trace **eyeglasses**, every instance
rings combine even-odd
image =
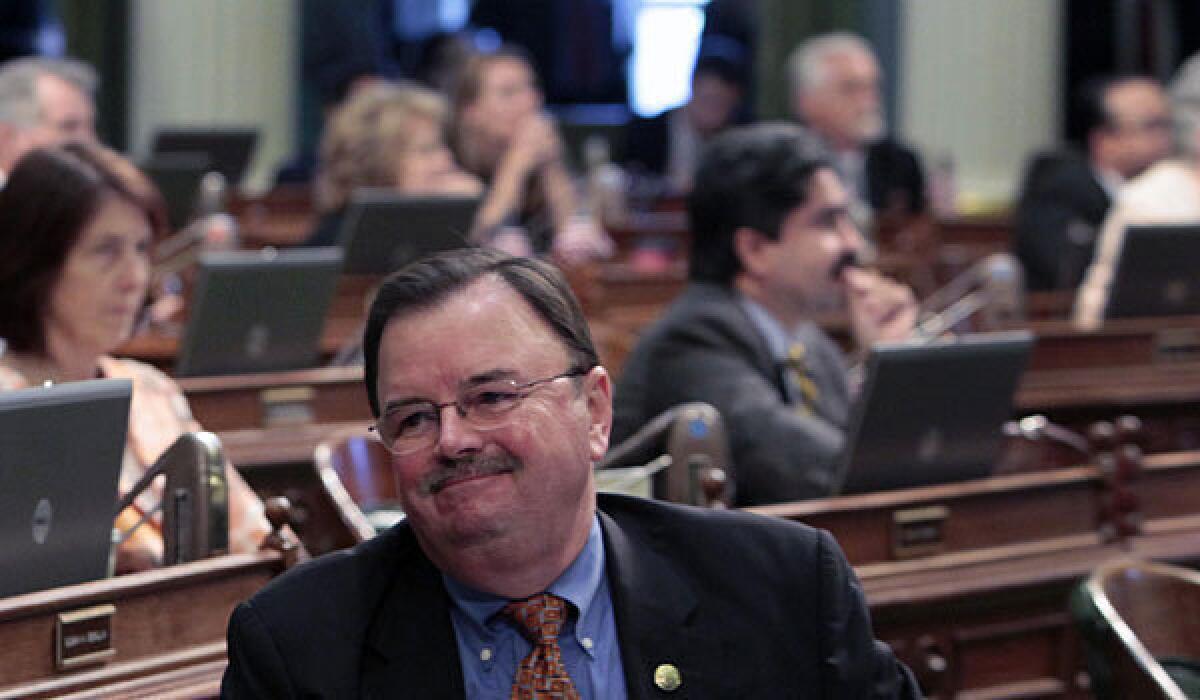
[[[557,375],[522,383],[511,380],[494,380],[472,385],[461,390],[456,400],[442,403],[423,401],[400,404],[386,411],[372,428],[385,448],[395,455],[405,455],[435,446],[440,432],[441,412],[445,407],[454,406],[459,416],[477,430],[485,431],[497,429],[505,424],[510,413],[535,390],[562,379],[586,375],[589,369],[573,368]]]

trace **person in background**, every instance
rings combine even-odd
[[[18,163],[0,194],[0,331],[8,346],[0,360],[0,389],[5,390],[96,378],[126,378],[134,382],[129,427],[119,484],[123,495],[182,433],[199,429],[177,384],[153,367],[134,361],[115,358],[109,354],[129,337],[145,300],[150,276],[149,250],[166,225],[161,198],[143,175],[119,155],[99,145],[74,143],[59,147],[30,150]],[[234,552],[254,552],[270,529],[259,500],[228,462],[230,549]],[[153,516],[120,544],[117,554],[117,572],[139,571],[160,564],[163,554],[160,516]],[[117,528],[127,530],[144,515],[155,511],[162,499],[161,480],[118,517]]]
[[[830,151],[831,163],[847,190],[856,219],[862,223],[887,215],[906,217],[924,213],[928,204],[925,177],[917,155],[907,146],[887,136],[880,91],[881,71],[873,50],[861,37],[847,33],[833,33],[808,39],[794,49],[788,60],[793,115],[815,133]]]
[[[1195,54],[1179,69],[1169,88],[1170,107],[1175,136],[1175,156],[1157,162],[1122,187],[1100,230],[1093,258],[1077,294],[1073,315],[1076,325],[1082,328],[1094,328],[1102,322],[1127,225],[1140,224],[1176,224],[1200,222],[1200,54]]]
[[[1085,137],[1086,153],[1064,150],[1035,155],[1027,169],[1015,215],[1015,253],[1024,266],[1026,285],[1029,290],[1074,289],[1080,284],[1086,266],[1092,258],[1095,238],[1113,199],[1123,184],[1169,154],[1171,145],[1169,103],[1161,85],[1153,78],[1138,76],[1096,78],[1083,85],[1078,96]]]
[[[666,409],[695,400],[716,406],[726,424],[735,471],[734,502],[742,506],[829,496],[834,484],[836,460],[842,449],[852,394],[842,350],[813,322],[813,315],[838,303],[845,304],[857,345],[863,351],[877,342],[907,339],[914,327],[917,309],[911,290],[857,265],[866,244],[849,213],[850,199],[817,140],[795,124],[766,123],[731,129],[716,137],[704,152],[688,202],[691,248],[688,286],[656,323],[644,331],[624,367],[615,394],[614,440],[619,444]]]
[[[96,138],[94,96],[97,80],[94,70],[85,63],[72,59],[23,57],[0,64],[0,187],[17,162],[28,150],[43,146],[53,146],[72,141],[94,142]]]
[[[457,167],[443,137],[447,110],[444,99],[430,90],[415,86],[379,82],[359,89],[331,114],[321,142],[316,183],[316,198],[320,219],[305,245],[335,245],[347,206],[354,191],[364,187],[392,188],[399,193],[416,195],[435,194],[475,195],[482,191],[481,181]]]
[[[551,254],[570,263],[611,254],[611,241],[589,217],[576,216],[578,206],[573,183],[567,167],[562,140],[554,122],[542,109],[542,96],[529,60],[515,47],[503,47],[493,52],[474,55],[464,66],[453,97],[452,146],[464,168],[484,179],[488,187],[476,219],[474,239],[518,255]]]
[[[685,192],[691,189],[692,180],[702,147],[713,136],[735,123],[745,89],[744,67],[740,58],[713,51],[698,56],[693,71],[690,99],[683,106],[664,112],[656,117],[635,119],[628,127],[626,167],[665,177],[672,191]]]
[[[425,258],[391,276],[374,299],[365,336],[367,393],[380,441],[388,448],[405,521],[365,543],[291,569],[234,610],[228,629],[228,666],[221,686],[224,698],[569,698],[595,700],[665,697],[716,698],[912,698],[921,695],[909,671],[873,635],[862,588],[831,535],[795,522],[741,512],[706,510],[595,491],[594,465],[607,449],[612,414],[610,378],[599,362],[583,313],[560,271],[544,261],[479,249],[460,249]]]

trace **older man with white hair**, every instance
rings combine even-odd
[[[93,98],[97,82],[96,74],[90,66],[78,60],[40,57],[23,57],[0,64],[0,185],[20,157],[33,148],[58,145],[70,141],[95,141],[94,117],[95,113]]]
[[[1073,316],[1076,325],[1082,328],[1093,328],[1101,324],[1108,303],[1113,277],[1127,226],[1142,224],[1188,224],[1200,222],[1200,53],[1192,56],[1178,71],[1169,88],[1176,140],[1174,157],[1160,161],[1126,184],[1121,190],[1101,229],[1093,259],[1077,296]]]
[[[880,93],[881,71],[873,50],[861,37],[847,33],[831,33],[810,38],[797,46],[788,59],[792,114],[814,132],[828,147],[832,162],[863,218],[885,214],[908,216],[925,212],[927,205],[925,178],[919,160],[911,149],[886,136],[886,126]]]

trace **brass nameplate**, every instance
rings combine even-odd
[[[104,604],[82,609],[58,614],[55,629],[55,654],[56,668],[61,671],[104,661],[116,654],[112,636],[112,619],[116,609],[112,604]]]
[[[310,386],[296,386],[294,387],[279,387],[262,390],[261,397],[265,426],[270,427],[282,425],[293,425],[313,422],[313,415],[312,404],[316,391]]]
[[[944,526],[950,512],[946,506],[929,506],[925,507],[894,511],[893,516],[892,552],[895,559],[907,559],[939,553],[944,549]]]
[[[1154,349],[1155,361],[1163,362],[1190,361],[1200,359],[1200,329],[1192,328],[1169,328],[1157,331],[1154,340]]]

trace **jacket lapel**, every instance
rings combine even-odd
[[[610,586],[629,700],[676,697],[699,698],[745,697],[723,661],[725,645],[720,629],[705,626],[696,591],[662,549],[656,533],[624,528],[608,514],[600,512],[599,516],[605,538],[607,574]],[[670,688],[663,675],[669,676],[672,667],[682,683],[676,688]]]
[[[457,646],[449,611],[450,602],[438,571],[419,549],[414,540],[408,539],[393,576],[395,582],[379,606],[375,621],[368,632],[362,672],[362,695],[366,698],[414,697],[458,700],[465,696]]]

